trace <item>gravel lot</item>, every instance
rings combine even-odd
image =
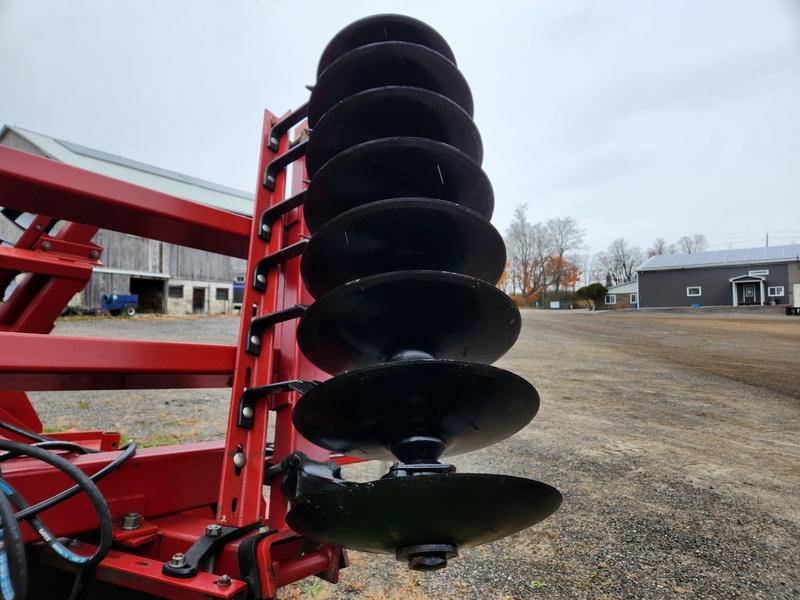
[[[517,344],[497,365],[527,377],[542,395],[540,412],[531,424],[515,436],[493,447],[451,459],[460,472],[495,473],[530,477],[557,487],[565,497],[560,511],[540,525],[490,545],[466,550],[443,571],[425,574],[410,572],[392,557],[351,553],[352,567],[342,571],[338,587],[309,579],[283,589],[280,598],[363,599],[452,598],[462,599],[593,598],[800,598],[800,320],[767,310],[720,311],[697,309],[690,311],[624,311],[601,313],[578,311],[523,311],[523,331]],[[117,430],[146,444],[212,439],[223,436],[229,397],[225,390],[153,391],[30,394],[47,427]],[[60,320],[54,334],[235,344],[239,322],[233,318],[141,319]],[[350,479],[367,480],[380,476],[381,465],[369,463],[348,468]]]

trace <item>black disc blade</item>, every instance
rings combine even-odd
[[[503,238],[487,220],[466,208],[441,200],[404,198],[375,202],[343,213],[329,222],[313,235],[303,253],[301,271],[306,288],[316,298],[336,287],[357,279],[386,272],[417,270],[447,271],[471,276],[496,285],[505,267],[506,256]]]
[[[380,14],[361,19],[347,26],[336,34],[327,45],[323,51],[317,68],[317,78],[332,63],[341,56],[350,51],[359,47],[374,43],[386,41],[402,41],[417,44],[428,47],[442,55],[455,64],[456,60],[450,47],[441,35],[428,25],[416,19],[404,15],[388,14]]]
[[[395,553],[398,548],[411,545],[438,544],[453,544],[462,548],[491,542],[527,528],[545,519],[556,511],[563,498],[555,488],[536,481],[509,476],[478,474],[449,474],[386,479],[350,486],[340,491],[316,496],[312,500],[296,505],[287,515],[287,522],[293,530],[310,539],[360,551],[387,553]]]
[[[313,233],[335,216],[350,209],[372,202],[391,198],[424,197],[445,200],[471,209],[487,219],[491,218],[494,206],[494,194],[488,177],[475,160],[451,145],[424,138],[410,137],[391,137],[367,142],[350,148],[335,156],[316,172],[307,190],[304,205],[304,215],[309,230]]]
[[[343,151],[362,143],[383,138],[404,136],[430,139],[448,144],[464,152],[480,165],[483,154],[482,142],[476,126],[469,115],[455,103],[444,96],[427,90],[410,87],[383,87],[358,93],[347,98],[327,111],[312,130],[306,153],[306,168],[312,178],[324,164]]]
[[[320,384],[303,395],[294,408],[293,419],[296,428],[306,439],[329,450],[367,459],[393,460],[391,446],[414,436],[436,437],[446,444],[445,457],[468,452],[492,445],[512,435],[531,422],[539,408],[539,396],[531,384],[517,375],[491,366],[452,361],[408,361],[374,366],[340,375]]]
[[[333,374],[386,362],[395,353],[407,350],[418,350],[439,359],[449,359],[488,364],[500,358],[515,342],[520,332],[521,322],[519,311],[509,297],[493,286],[477,279],[459,274],[430,271],[409,271],[376,275],[352,282],[328,292],[311,305],[300,320],[297,331],[297,343],[307,358],[320,369]]]
[[[473,98],[467,82],[454,63],[439,53],[425,46],[399,41],[390,41],[366,45],[350,51],[331,63],[319,77],[310,96],[308,108],[308,121],[311,128],[315,127],[318,121],[330,108],[352,95],[370,89],[388,86],[405,86],[425,89],[443,95],[458,105],[472,118],[473,112]]]

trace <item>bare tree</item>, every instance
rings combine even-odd
[[[708,243],[705,235],[697,233],[691,236],[682,236],[678,242],[678,247],[682,253],[686,253],[689,254],[702,252],[708,249]]]
[[[550,239],[553,253],[560,260],[553,264],[564,265],[576,262],[567,259],[567,253],[583,249],[585,230],[579,227],[578,221],[572,217],[552,218],[546,222],[545,227]],[[563,270],[560,266],[551,275],[551,282],[557,295],[562,284]]]
[[[673,254],[676,252],[676,244],[668,244],[664,238],[656,238],[651,246],[647,250],[647,258],[658,255]]]
[[[545,275],[545,266],[551,253],[551,245],[545,228],[539,223],[530,223],[527,218],[527,204],[521,204],[515,208],[512,222],[506,230],[505,240],[507,252],[508,266],[508,277],[514,281],[511,285],[513,290],[520,290],[525,304],[546,286]]]
[[[597,255],[597,260],[605,269],[614,285],[630,281],[634,278],[635,270],[644,260],[644,255],[641,249],[637,246],[631,246],[627,241],[622,238],[618,238],[609,246],[607,250],[602,252]]]

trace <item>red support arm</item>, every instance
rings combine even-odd
[[[7,147],[0,146],[0,206],[90,225],[240,258],[247,258],[250,235],[250,218],[188,201]]]
[[[230,387],[234,368],[235,346],[170,342],[141,341],[52,336],[48,335],[0,332],[0,391],[45,391],[95,389],[142,389],[215,388]]]

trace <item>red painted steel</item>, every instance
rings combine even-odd
[[[0,145],[0,206],[49,216],[213,252],[243,258],[247,256],[250,233],[250,219],[233,213],[201,205],[159,192],[117,180]]]
[[[302,286],[297,256],[267,272],[265,293],[252,286],[257,262],[308,236],[300,207],[289,211],[274,223],[269,243],[258,236],[260,214],[286,198],[287,170],[277,172],[274,192],[258,184],[253,219],[199,205],[0,146],[0,206],[38,214],[13,249],[0,250],[0,278],[21,271],[28,273],[0,312],[0,418],[39,431],[42,427],[23,390],[231,387],[231,409],[225,441],[141,450],[99,484],[115,520],[134,510],[147,522],[137,535],[115,527],[117,546],[98,567],[95,578],[165,598],[231,598],[245,590],[235,555],[241,539],[228,543],[215,558],[214,572],[183,580],[162,574],[161,566],[175,552],[184,552],[204,535],[206,525],[216,522],[240,528],[259,523],[277,531],[256,543],[262,597],[274,597],[279,586],[315,574],[334,582],[348,558],[340,549],[303,540],[285,525],[288,503],[279,491],[280,475],[264,486],[265,460],[275,463],[298,449],[317,461],[328,459],[328,452],[305,441],[294,429],[290,417],[298,393],[286,393],[257,401],[251,429],[238,426],[239,400],[245,389],[293,379],[322,380],[328,377],[309,363],[297,349],[294,320],[264,330],[258,357],[244,351],[252,320],[313,300]],[[103,250],[90,242],[99,227],[248,259],[249,270],[242,310],[239,347],[183,343],[58,337],[47,335],[60,311],[86,283]],[[3,475],[31,505],[72,485],[70,480],[51,466],[20,457],[3,463]],[[77,536],[96,530],[96,515],[81,495],[46,511],[41,517],[56,536]],[[270,162],[290,148],[289,134],[282,136],[276,153],[265,144],[277,119],[265,110],[259,179]],[[107,450],[119,446],[119,435],[97,432],[51,435]],[[116,451],[65,457],[90,475],[119,456]],[[304,162],[296,162],[289,187],[295,193],[303,187]],[[55,235],[48,234],[54,218],[68,221]],[[226,571],[232,578],[231,586],[219,586],[219,575]],[[23,524],[26,543],[35,540],[32,530]],[[266,445],[272,435],[273,455],[267,456]],[[47,563],[49,553],[34,553]]]
[[[223,447],[222,442],[206,442],[176,446],[140,449],[116,471],[97,484],[105,498],[114,519],[121,519],[125,513],[135,511],[147,520],[213,504],[217,498]],[[72,480],[53,467],[31,459],[15,459],[3,463],[3,477],[32,505],[72,486]],[[97,519],[87,500],[79,495],[43,513],[42,519],[55,536],[70,536],[93,530],[97,527]],[[118,451],[75,456],[69,461],[91,476],[118,456]],[[38,540],[28,527],[24,525],[23,532],[26,541]],[[203,535],[203,531],[193,531],[194,536]]]
[[[278,171],[273,191],[259,185],[255,201],[248,279],[245,283],[239,350],[237,354],[223,469],[223,477],[218,506],[218,522],[240,527],[255,522],[265,522],[269,528],[278,530],[279,534],[264,538],[258,545],[259,562],[263,565],[261,584],[263,597],[273,597],[278,586],[277,579],[284,561],[276,560],[275,545],[297,538],[286,526],[285,517],[290,505],[280,492],[280,476],[270,481],[268,499],[264,498],[265,446],[270,430],[268,425],[270,410],[275,412],[273,464],[278,464],[285,456],[301,449],[312,459],[327,460],[328,452],[309,443],[298,434],[291,423],[291,411],[298,394],[293,392],[276,395],[256,403],[252,430],[238,426],[239,400],[245,389],[298,378],[325,379],[324,375],[306,361],[297,348],[295,337],[296,321],[288,321],[267,329],[261,337],[259,357],[244,351],[252,320],[311,300],[301,283],[298,257],[272,268],[266,275],[265,293],[253,287],[254,269],[259,260],[299,241],[308,234],[303,221],[301,208],[293,209],[277,219],[272,226],[269,243],[259,237],[260,215],[268,208],[278,204],[287,197],[286,187],[296,194],[303,185],[304,164],[302,160],[294,164],[292,182],[287,186],[287,170]],[[339,550],[325,547],[311,559],[288,563],[284,574],[288,582],[323,571],[330,572],[333,579],[338,575]],[[286,134],[280,139],[276,153],[266,145],[277,118],[266,112],[259,172],[263,174],[269,164],[289,148],[290,142]],[[295,561],[294,555],[284,560]],[[242,467],[242,456],[246,462]]]
[[[0,247],[0,262],[6,269],[27,272],[31,271],[45,275],[82,280],[88,280],[92,270],[92,265],[49,255],[40,251],[20,250],[22,249]]]
[[[233,376],[235,347],[221,345],[87,338],[0,332],[0,390],[50,391],[92,389],[143,389],[218,388],[229,387]]]
[[[262,294],[253,287],[253,270],[259,260],[282,247],[282,228],[279,223],[274,226],[272,238],[269,244],[259,237],[259,215],[265,210],[283,199],[283,173],[280,173],[274,193],[259,185],[256,192],[246,278],[242,305],[239,340],[226,439],[225,459],[223,467],[217,518],[220,524],[240,527],[264,520],[266,502],[262,493],[269,411],[265,402],[257,402],[251,430],[238,426],[238,408],[240,395],[248,388],[273,382],[273,329],[267,329],[260,341],[261,353],[257,358],[244,350],[253,318],[273,313],[280,309],[278,294],[278,272],[275,268],[267,275],[266,292]],[[264,173],[267,165],[277,156],[264,143],[276,118],[266,110],[262,135],[262,150],[258,173]],[[289,142],[284,138],[280,150],[285,151]],[[241,466],[234,464],[237,459]]]
[[[196,577],[189,579],[178,579],[161,574],[163,561],[112,550],[97,568],[94,574],[95,579],[148,594],[158,598],[166,598],[172,600],[197,600],[242,598],[246,590],[246,584],[232,577],[229,585],[219,585],[219,575],[203,572],[198,573]],[[33,557],[40,563],[59,568],[64,564],[55,560],[55,556],[40,547]],[[90,544],[83,544],[81,550],[88,555],[95,551],[96,547]]]

